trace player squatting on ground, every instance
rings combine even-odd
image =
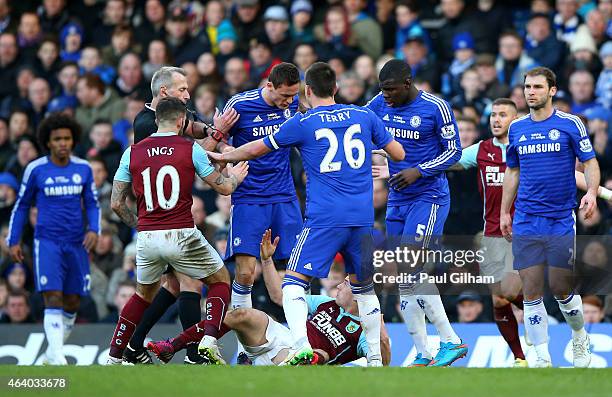
[[[382,366],[380,339],[381,314],[379,301],[373,290],[371,260],[362,260],[361,245],[362,239],[372,239],[373,215],[371,170],[372,162],[372,149],[383,149],[396,161],[402,160],[405,154],[403,149],[384,128],[380,120],[372,111],[355,106],[335,104],[336,76],[328,64],[318,62],[312,65],[305,74],[305,99],[311,109],[304,114],[297,114],[282,124],[277,132],[262,139],[251,142],[227,153],[209,153],[210,157],[219,162],[233,162],[256,158],[282,148],[297,147],[300,152],[307,176],[307,205],[304,226],[291,255],[283,282],[283,308],[292,336],[292,349],[282,364],[308,364],[313,358],[313,350],[308,339],[306,322],[308,311],[305,292],[312,277],[327,278],[333,258],[340,251],[345,259],[345,267],[350,276],[351,288],[355,298],[368,347],[368,366]]]
[[[217,340],[230,297],[229,274],[220,257],[194,225],[191,209],[192,203],[191,191],[196,174],[220,194],[230,195],[247,175],[248,165],[243,162],[228,168],[229,177],[224,176],[212,167],[202,146],[176,133],[184,130],[186,119],[185,105],[177,98],[170,97],[161,99],[157,105],[155,113],[158,126],[157,132],[125,151],[114,179],[110,206],[127,225],[137,229],[137,290],[122,311],[111,341],[108,364],[120,364],[125,347],[145,311],[159,288],[161,276],[167,265],[173,266],[179,283],[189,278],[201,280],[209,287],[204,323],[204,335],[198,348],[200,354],[212,364],[224,363],[217,345]],[[132,186],[136,197],[138,216],[129,210],[126,204],[126,197]]]
[[[358,315],[358,307],[348,282],[343,282],[338,287],[338,293],[335,299],[321,295],[305,297],[310,317],[306,324],[308,340],[313,349],[313,359],[310,364],[323,365],[342,365],[368,355],[368,345]],[[224,320],[225,329],[234,331],[250,363],[254,365],[278,365],[284,361],[290,353],[293,343],[291,332],[287,327],[277,322],[261,310],[249,308],[239,308],[228,311]],[[264,281],[273,302],[282,306],[283,301],[281,285],[282,281],[271,258],[279,243],[279,236],[272,242],[270,230],[266,230],[261,241],[260,255]],[[190,344],[198,343],[201,338],[201,323],[168,341],[150,342],[147,347],[163,362],[169,362],[174,354]],[[388,365],[391,358],[390,342],[383,323],[381,323],[381,353],[383,365]]]

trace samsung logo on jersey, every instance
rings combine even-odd
[[[82,193],[83,187],[82,185],[68,185],[66,186],[57,186],[45,187],[44,190],[46,196],[54,196],[75,195],[79,195]]]
[[[561,143],[545,143],[541,144],[539,143],[537,144],[530,144],[522,146],[518,146],[518,153],[521,155],[538,153],[555,152],[561,152]]]
[[[275,125],[271,125],[259,127],[253,127],[253,136],[265,136],[270,135],[278,131],[281,125],[277,124]]]
[[[395,138],[414,139],[419,139],[420,136],[419,131],[402,129],[391,127],[386,127],[386,130],[392,134]]]

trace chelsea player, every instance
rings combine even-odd
[[[281,237],[281,242],[275,255],[275,259],[288,259],[295,240],[302,227],[302,216],[292,177],[289,158],[290,148],[284,148],[249,162],[250,171],[248,176],[232,195],[232,204],[226,255],[226,260],[235,257],[236,263],[236,272],[232,287],[231,303],[233,308],[241,307],[252,308],[251,292],[254,281],[256,260],[259,256],[261,236],[267,228],[271,228],[273,233]],[[300,80],[298,68],[291,63],[281,63],[273,68],[264,87],[237,94],[228,101],[223,111],[224,114],[234,110],[241,116],[229,131],[234,147],[240,147],[250,142],[258,140],[279,130],[280,125],[296,113],[298,106],[298,95]]]
[[[38,130],[38,139],[41,146],[49,151],[49,155],[33,161],[26,167],[18,198],[11,216],[7,241],[13,260],[22,262],[24,257],[20,244],[20,237],[31,206],[35,204],[38,209],[34,240],[34,261],[36,290],[42,293],[45,305],[44,318],[44,328],[47,339],[46,362],[52,365],[67,365],[62,346],[73,329],[81,297],[88,294],[90,287],[88,252],[95,247],[100,229],[100,213],[92,170],[87,161],[70,155],[81,134],[81,128],[72,118],[59,114],[48,116],[41,123]],[[87,221],[83,217],[83,207],[87,215]]]
[[[406,158],[401,161],[389,161],[390,189],[386,218],[387,236],[401,237],[401,241],[418,249],[430,248],[442,234],[450,206],[450,194],[445,171],[461,158],[461,148],[457,126],[452,110],[447,102],[433,95],[420,91],[413,85],[411,68],[406,62],[399,60],[389,60],[381,70],[379,76],[381,92],[366,105],[381,118],[386,128],[404,147]],[[447,366],[467,353],[467,348],[451,327],[435,284],[400,284],[400,310],[414,341],[417,355],[411,366]],[[434,359],[427,347],[427,337],[425,321],[425,314],[441,335],[440,350]]]
[[[362,327],[365,333],[368,346],[368,366],[382,366],[380,340],[381,314],[379,301],[373,290],[371,258],[362,253],[362,242],[371,240],[374,217],[371,168],[372,164],[371,151],[375,148],[382,148],[396,161],[402,160],[405,154],[403,149],[384,128],[380,120],[369,110],[357,106],[335,104],[334,97],[337,90],[335,73],[327,63],[317,62],[308,69],[305,76],[305,99],[311,109],[304,114],[297,114],[282,125],[278,132],[224,154],[210,153],[210,157],[218,161],[233,162],[242,159],[252,159],[293,145],[299,149],[307,176],[307,206],[304,226],[290,257],[282,287],[284,312],[294,341],[294,349],[283,362],[292,365],[311,363],[313,351],[307,337],[306,321],[308,313],[305,293],[312,277],[327,277],[335,254],[340,251],[345,259],[345,267],[350,276],[351,288],[357,302]]]
[[[524,324],[538,355],[536,367],[551,367],[552,363],[548,349],[548,334],[547,313],[542,299],[547,271],[550,287],[556,298],[560,309],[572,331],[574,367],[588,367],[591,357],[589,336],[585,331],[581,296],[573,294],[571,284],[575,254],[575,225],[576,189],[575,168],[576,158],[584,164],[587,191],[581,200],[580,207],[586,219],[593,215],[600,178],[600,170],[585,126],[578,117],[553,108],[552,99],[557,91],[555,74],[549,68],[537,67],[527,72],[524,82],[524,95],[530,110],[529,114],[515,120],[509,127],[509,142],[500,216],[500,226],[503,236],[513,241],[514,268],[518,270],[523,284],[524,304]],[[516,195],[514,218],[510,208]]]

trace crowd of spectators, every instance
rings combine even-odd
[[[611,106],[612,102],[612,0],[559,0],[505,1],[493,0],[306,0],[284,1],[248,0],[172,1],[150,0],[0,0],[0,226],[4,238],[26,164],[45,153],[36,140],[36,128],[45,116],[56,111],[73,115],[83,128],[83,136],[74,154],[87,159],[92,167],[103,215],[103,230],[91,258],[91,297],[84,300],[78,317],[80,322],[116,322],[118,313],[134,291],[135,247],[133,233],[109,210],[112,179],[123,151],[132,141],[133,117],[151,100],[150,78],[164,64],[186,69],[191,100],[201,119],[209,121],[233,94],[262,85],[273,66],[284,60],[296,64],[302,74],[316,60],[328,62],[338,74],[337,102],[363,105],[378,92],[378,70],[392,57],[404,59],[412,66],[414,85],[449,100],[457,118],[462,148],[491,136],[487,124],[492,101],[499,97],[511,97],[523,115],[528,111],[522,92],[523,73],[537,65],[549,67],[558,75],[559,91],[554,100],[555,107],[581,116],[587,124],[602,172],[602,185],[612,188]],[[33,291],[32,242],[37,208],[32,208],[23,241],[27,255],[23,264],[12,263],[3,237],[0,248],[0,322],[22,323],[42,320],[42,298]],[[448,172],[452,203],[445,233],[475,237],[482,228],[482,204],[477,191],[476,171]],[[193,192],[195,223],[219,252],[225,252],[231,202],[196,181]],[[462,322],[491,321],[491,299],[471,290],[444,298],[451,319]],[[577,256],[592,274],[609,278],[611,247],[600,240],[583,244]],[[595,215],[590,220],[578,219],[578,235],[612,235],[612,206],[601,201]],[[612,312],[612,303],[604,296],[583,297],[586,322],[604,322]],[[254,306],[282,318],[282,310],[270,302],[258,270],[253,296]],[[374,202],[377,228],[383,230],[388,187],[383,181],[374,182]],[[387,321],[398,321],[397,292],[385,284],[379,291]],[[343,280],[342,258],[338,256],[328,277],[313,288],[333,296],[335,286]],[[299,197],[304,202],[304,177],[299,157],[292,153],[292,167]],[[176,311],[169,310],[164,321],[176,321]]]

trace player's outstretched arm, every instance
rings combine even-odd
[[[512,217],[510,212],[518,189],[520,169],[518,167],[512,168],[507,166],[504,176],[503,190],[500,214],[500,226],[502,234],[508,241],[512,241]]]
[[[111,208],[119,217],[124,223],[132,228],[137,228],[137,215],[129,209],[126,202],[126,199],[131,189],[131,183],[117,180],[114,179],[111,196]]]
[[[271,230],[267,229],[263,234],[260,246],[260,255],[264,282],[268,291],[271,300],[278,305],[282,307],[282,281],[274,265],[272,258],[280,239],[279,235],[272,242],[271,234]]]
[[[587,193],[582,197],[579,209],[584,210],[585,219],[589,219],[594,213],[596,206],[596,201],[600,180],[600,167],[595,157],[583,162],[584,166],[584,173],[586,181]]]
[[[587,185],[586,178],[583,172],[575,171],[575,175],[577,188],[583,191],[587,191]],[[597,197],[607,201],[612,202],[612,191],[602,186],[598,186]]]
[[[209,158],[214,161],[222,163],[235,162],[249,160],[262,156],[271,152],[273,150],[266,146],[262,139],[257,140],[249,143],[231,151],[223,153],[207,152]]]
[[[227,177],[218,171],[214,171],[202,179],[217,192],[223,195],[231,195],[248,174],[248,163],[244,162],[240,162],[235,166],[231,167],[228,163],[227,171],[229,176]]]

